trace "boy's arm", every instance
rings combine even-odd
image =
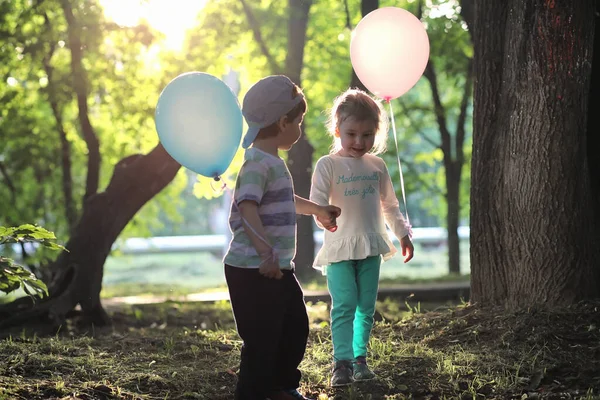
[[[321,206],[314,202],[299,196],[295,195],[296,210],[297,214],[308,215],[317,215],[320,211]]]
[[[248,236],[253,246],[256,250],[258,254],[265,254],[271,252],[272,247],[267,241],[267,236],[258,212],[258,206],[255,202],[246,200],[241,202],[238,206],[242,218],[242,222],[245,232]]]
[[[335,220],[341,213],[341,208],[331,205],[321,206],[311,201],[296,195],[295,194],[296,206],[296,211],[298,214],[309,215],[314,215],[321,224],[327,229],[334,231],[336,226]]]
[[[242,225],[251,243],[256,250],[261,259],[259,266],[259,272],[263,275],[270,278],[280,278],[282,274],[279,266],[279,262],[270,244],[258,212],[258,206],[263,198],[267,183],[267,167],[261,163],[251,160],[246,160],[242,166],[237,178],[233,201],[237,204],[241,218]]]
[[[331,182],[332,169],[329,160],[326,158],[322,158],[316,163],[311,181],[310,198],[310,202],[314,203],[319,206],[329,206],[329,198]],[[335,217],[336,219],[339,215],[339,209],[335,210],[329,210],[334,212],[332,216],[330,212],[323,218],[318,217],[315,213],[309,213],[316,216],[315,220],[318,227],[327,229],[333,231],[336,227]],[[306,200],[296,196],[297,205]],[[308,209],[313,206],[306,205]],[[297,209],[300,214],[301,210]]]
[[[238,204],[238,208],[242,218],[242,222],[245,232],[248,236],[252,244],[261,258],[262,262],[259,269],[260,273],[270,278],[280,279],[283,275],[278,264],[278,258],[274,255],[272,246],[268,242],[266,233],[258,212],[258,206],[255,202],[246,200]]]

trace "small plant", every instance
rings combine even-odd
[[[170,336],[164,339],[164,348],[167,354],[167,356],[170,356],[175,346],[175,339],[172,337],[174,336]]]
[[[410,314],[420,314],[421,312],[421,305],[420,300],[418,303],[417,301],[417,306],[411,306],[409,302],[409,298],[410,300],[413,296],[414,298],[414,294],[410,294],[405,300],[405,304]]]
[[[0,291],[8,294],[20,288],[33,299],[36,297],[43,297],[48,295],[47,287],[44,282],[39,279],[32,273],[9,258],[0,255]],[[67,250],[62,246],[54,242],[56,239],[54,233],[40,227],[29,224],[25,224],[18,227],[4,227],[0,226],[0,245],[5,245],[17,243],[36,243],[52,250]]]

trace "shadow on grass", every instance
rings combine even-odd
[[[596,398],[600,384],[600,304],[586,303],[550,311],[506,312],[500,309],[479,309],[465,305],[411,304],[389,302],[378,303],[378,321],[373,329],[369,359],[378,379],[334,390],[328,386],[332,352],[328,320],[329,306],[324,303],[309,304],[311,331],[306,356],[301,366],[303,373],[302,390],[317,399],[431,399],[454,398],[485,399],[534,398]],[[236,333],[228,301],[214,303],[168,303],[121,307],[111,310],[114,326],[100,329],[79,326],[75,317],[55,335],[43,336],[17,331],[0,342],[0,399],[39,399],[62,398],[95,399],[232,399],[241,343]]]

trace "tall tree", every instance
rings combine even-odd
[[[69,97],[75,98],[78,131],[82,134],[87,150],[87,177],[83,180],[85,187],[81,215],[71,227],[72,233],[66,245],[67,250],[48,266],[49,276],[47,283],[50,296],[34,304],[29,297],[23,297],[0,308],[0,327],[40,318],[59,326],[67,315],[80,304],[84,316],[97,325],[109,322],[100,300],[104,263],[116,239],[138,211],[173,179],[180,167],[159,144],[147,154],[127,156],[117,163],[105,189],[99,190],[101,182],[100,141],[90,119],[90,93],[96,94],[95,113],[101,115],[102,95],[119,93],[119,88],[111,87],[106,80],[102,88],[92,87],[89,73],[97,72],[91,67],[84,68],[85,50],[89,49],[88,57],[101,66],[107,63],[107,59],[94,59],[94,50],[100,42],[99,16],[94,5],[82,5],[76,0],[62,0],[58,2],[35,3],[30,8],[9,10],[26,17],[43,16],[41,24],[37,18],[22,23],[30,29],[41,28],[40,34],[33,38],[22,38],[26,51],[31,54],[42,53],[41,61],[48,83],[46,93],[61,141],[60,154],[64,167],[70,159],[70,146],[65,144],[63,111],[69,104]],[[70,61],[67,65],[68,73],[61,76],[73,77],[72,82],[62,82],[56,73],[61,60],[53,61],[54,26],[62,25],[68,39],[65,47],[70,54]],[[148,114],[142,111],[135,122],[137,137],[142,137]],[[68,169],[63,169],[63,190],[67,204],[68,198]],[[131,43],[145,40],[146,35],[143,29],[135,31]],[[33,138],[25,134],[25,146],[31,150]],[[37,58],[32,56],[31,70],[35,70]],[[7,154],[13,157],[14,147],[7,146]],[[25,85],[32,81],[26,75],[23,79]],[[110,68],[104,68],[102,75],[110,74]],[[134,87],[139,81],[132,80],[128,83]],[[49,37],[49,44],[38,40]],[[61,93],[58,89],[64,86],[67,93]],[[129,97],[130,103],[136,102],[134,97]],[[8,168],[2,168],[9,178]],[[34,133],[41,128],[33,127]],[[49,157],[56,156],[51,150]],[[42,185],[43,175],[39,179]],[[47,126],[40,122],[41,127]]]
[[[455,78],[460,78],[462,85],[462,90],[454,129],[451,128],[448,106],[444,104],[438,80],[439,73],[435,65],[434,57],[430,57],[424,73],[430,87],[434,113],[440,136],[439,147],[443,153],[442,164],[444,169],[445,185],[444,197],[446,202],[446,220],[448,251],[448,265],[450,274],[460,274],[460,239],[458,233],[461,214],[461,184],[463,180],[463,172],[466,161],[465,150],[467,133],[467,120],[473,87],[472,64],[472,59],[459,48],[458,54],[448,58],[454,59],[456,67],[450,72],[455,74]],[[438,47],[442,40],[432,45],[434,51],[443,49]],[[422,0],[420,0],[418,16],[422,15]]]
[[[592,198],[595,217],[594,225],[598,228],[596,234],[600,235],[600,158],[596,157],[600,150],[600,136],[596,133],[600,131],[600,115],[597,111],[599,107],[600,97],[600,2],[596,1],[596,14],[594,33],[592,69],[587,117],[587,132],[586,136],[587,142],[587,154],[590,171],[592,190]],[[600,236],[596,241],[600,244]]]
[[[284,67],[279,65],[272,54],[263,38],[259,23],[254,15],[254,11],[246,0],[241,0],[249,24],[252,29],[256,41],[268,62],[272,74],[286,74],[297,86],[302,86],[302,71],[304,63],[304,51],[306,40],[306,34],[312,0],[288,0],[287,43],[287,49]],[[313,148],[308,140],[303,127],[301,137],[289,152],[287,161],[294,183],[294,188],[297,195],[309,198],[312,169]],[[297,223],[297,248],[302,250],[297,252],[294,261],[296,265],[298,275],[305,279],[317,273],[311,268],[314,258],[315,247],[313,233],[313,219],[306,216],[299,216]]]
[[[379,0],[361,0],[361,16],[364,17],[371,12],[379,8]],[[356,74],[354,68],[352,68],[352,74],[351,78],[350,87],[358,88],[364,91],[369,91],[360,80]],[[348,0],[345,0],[345,5],[347,17],[347,26],[350,30],[354,29],[352,27],[349,7],[348,4]]]
[[[597,185],[597,174],[591,180],[590,171],[597,173],[597,166],[588,164],[587,137],[597,136],[597,132],[590,132],[589,109],[596,8],[594,0],[573,2],[556,0],[510,0],[502,2],[474,3],[475,81],[471,208],[471,225],[472,301],[481,305],[504,304],[511,308],[565,304],[600,295],[598,240],[593,211],[592,182]]]
[[[464,180],[464,168],[467,163],[465,148],[467,146],[469,106],[472,98],[472,58],[465,52],[465,48],[470,49],[470,43],[466,44],[464,28],[460,26],[461,21],[457,18],[451,22],[452,30],[447,27],[448,20],[444,18],[430,18],[431,9],[424,9],[422,0],[419,0],[414,11],[417,18],[427,20],[431,45],[431,57],[423,74],[430,87],[430,104],[424,109],[420,107],[413,107],[412,102],[403,98],[396,101],[400,104],[400,110],[412,117],[417,113],[427,112],[432,114],[439,133],[439,139],[434,139],[421,130],[418,131],[422,139],[441,151],[442,157],[441,167],[444,172],[443,187],[434,188],[434,193],[442,195],[446,205],[445,216],[446,222],[448,250],[448,267],[451,274],[460,274],[460,239],[458,233],[461,217],[461,186]],[[444,85],[441,81],[445,78],[457,82],[462,89],[457,102],[444,101]],[[361,0],[361,13],[363,17],[379,7],[379,0]],[[367,90],[352,70],[351,86]],[[414,167],[415,163],[407,159],[405,150],[401,158],[404,165]],[[432,3],[434,7],[440,4]],[[469,25],[467,19],[462,19]]]

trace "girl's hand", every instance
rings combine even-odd
[[[341,209],[335,206],[328,205],[330,206],[325,206],[319,207],[319,211],[316,215],[317,220],[322,224],[324,228],[334,233],[337,229],[336,219],[341,213]]]
[[[402,251],[402,254],[405,258],[404,262],[406,263],[410,261],[413,257],[414,253],[414,247],[409,235],[407,235],[400,239],[400,243]]]

